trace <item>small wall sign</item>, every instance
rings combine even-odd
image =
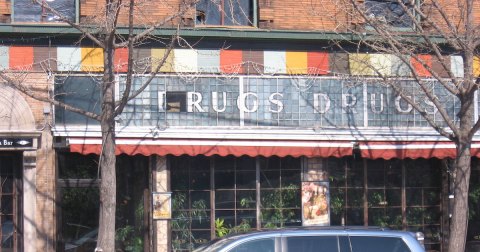
[[[156,220],[160,220],[171,219],[172,217],[172,203],[171,192],[153,192],[152,195],[152,206],[153,210],[152,211],[153,219]]]
[[[0,148],[18,148],[33,147],[33,138],[1,138],[0,136]]]

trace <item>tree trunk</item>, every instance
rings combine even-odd
[[[450,239],[448,242],[448,252],[464,252],[468,225],[468,196],[470,176],[471,155],[470,150],[470,143],[460,143],[457,147],[457,157],[455,161],[453,190],[454,196],[453,202],[452,217],[450,221]]]
[[[115,88],[113,68],[113,57],[114,51],[112,47],[107,44],[104,51],[104,56],[105,68],[102,83],[102,104],[101,127],[102,132],[103,146],[99,164],[101,168],[100,201],[99,230],[97,244],[97,251],[112,252],[115,250],[115,224],[116,202],[116,182],[115,129],[115,122],[114,118],[115,114]]]

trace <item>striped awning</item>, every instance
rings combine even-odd
[[[225,156],[229,155],[240,156],[246,155],[251,157],[258,156],[277,156],[281,157],[288,156],[298,157],[302,156],[311,157],[336,157],[351,156],[353,149],[353,143],[348,141],[327,141],[281,140],[237,140],[233,139],[229,140],[209,139],[156,139],[123,138],[116,138],[116,154],[125,154],[132,155],[139,154],[147,156],[154,155],[158,155],[162,156],[169,155],[188,155],[192,156],[199,155],[204,155],[209,156],[216,155]],[[70,151],[85,154],[97,154],[101,153],[101,138],[68,138],[68,142]]]

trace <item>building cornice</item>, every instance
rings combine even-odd
[[[247,28],[239,29],[216,27],[202,27],[198,28],[181,28],[178,33],[181,37],[188,38],[226,39],[243,40],[272,40],[295,41],[301,41],[305,42],[312,41],[358,41],[368,39],[378,39],[373,33],[367,33],[357,34],[345,32],[321,31],[291,30],[269,30],[254,28]],[[80,37],[82,33],[70,26],[55,24],[38,25],[34,24],[2,24],[0,27],[0,33],[6,35],[13,37],[25,37],[23,38],[54,35],[58,37],[71,38]],[[156,36],[172,36],[176,34],[178,29],[168,28],[160,28],[151,33]],[[404,34],[405,39],[422,41],[420,36],[413,34]],[[119,35],[128,35],[128,27],[121,27],[116,29]],[[439,37],[433,37],[435,41],[441,43],[443,40]],[[138,33],[144,31],[143,29],[135,29],[134,32]],[[92,33],[96,32],[95,28],[91,28]]]

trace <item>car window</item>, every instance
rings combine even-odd
[[[352,248],[352,252],[383,252],[387,251],[394,252],[409,252],[411,251],[402,239],[398,237],[377,237],[355,236],[350,236],[350,240]]]
[[[338,246],[339,244],[337,236],[296,236],[294,237],[287,237],[287,244],[288,252],[339,252]]]
[[[248,241],[237,246],[230,250],[228,251],[233,252],[275,252],[275,245],[274,238],[267,238],[265,239],[260,239],[256,240]]]

